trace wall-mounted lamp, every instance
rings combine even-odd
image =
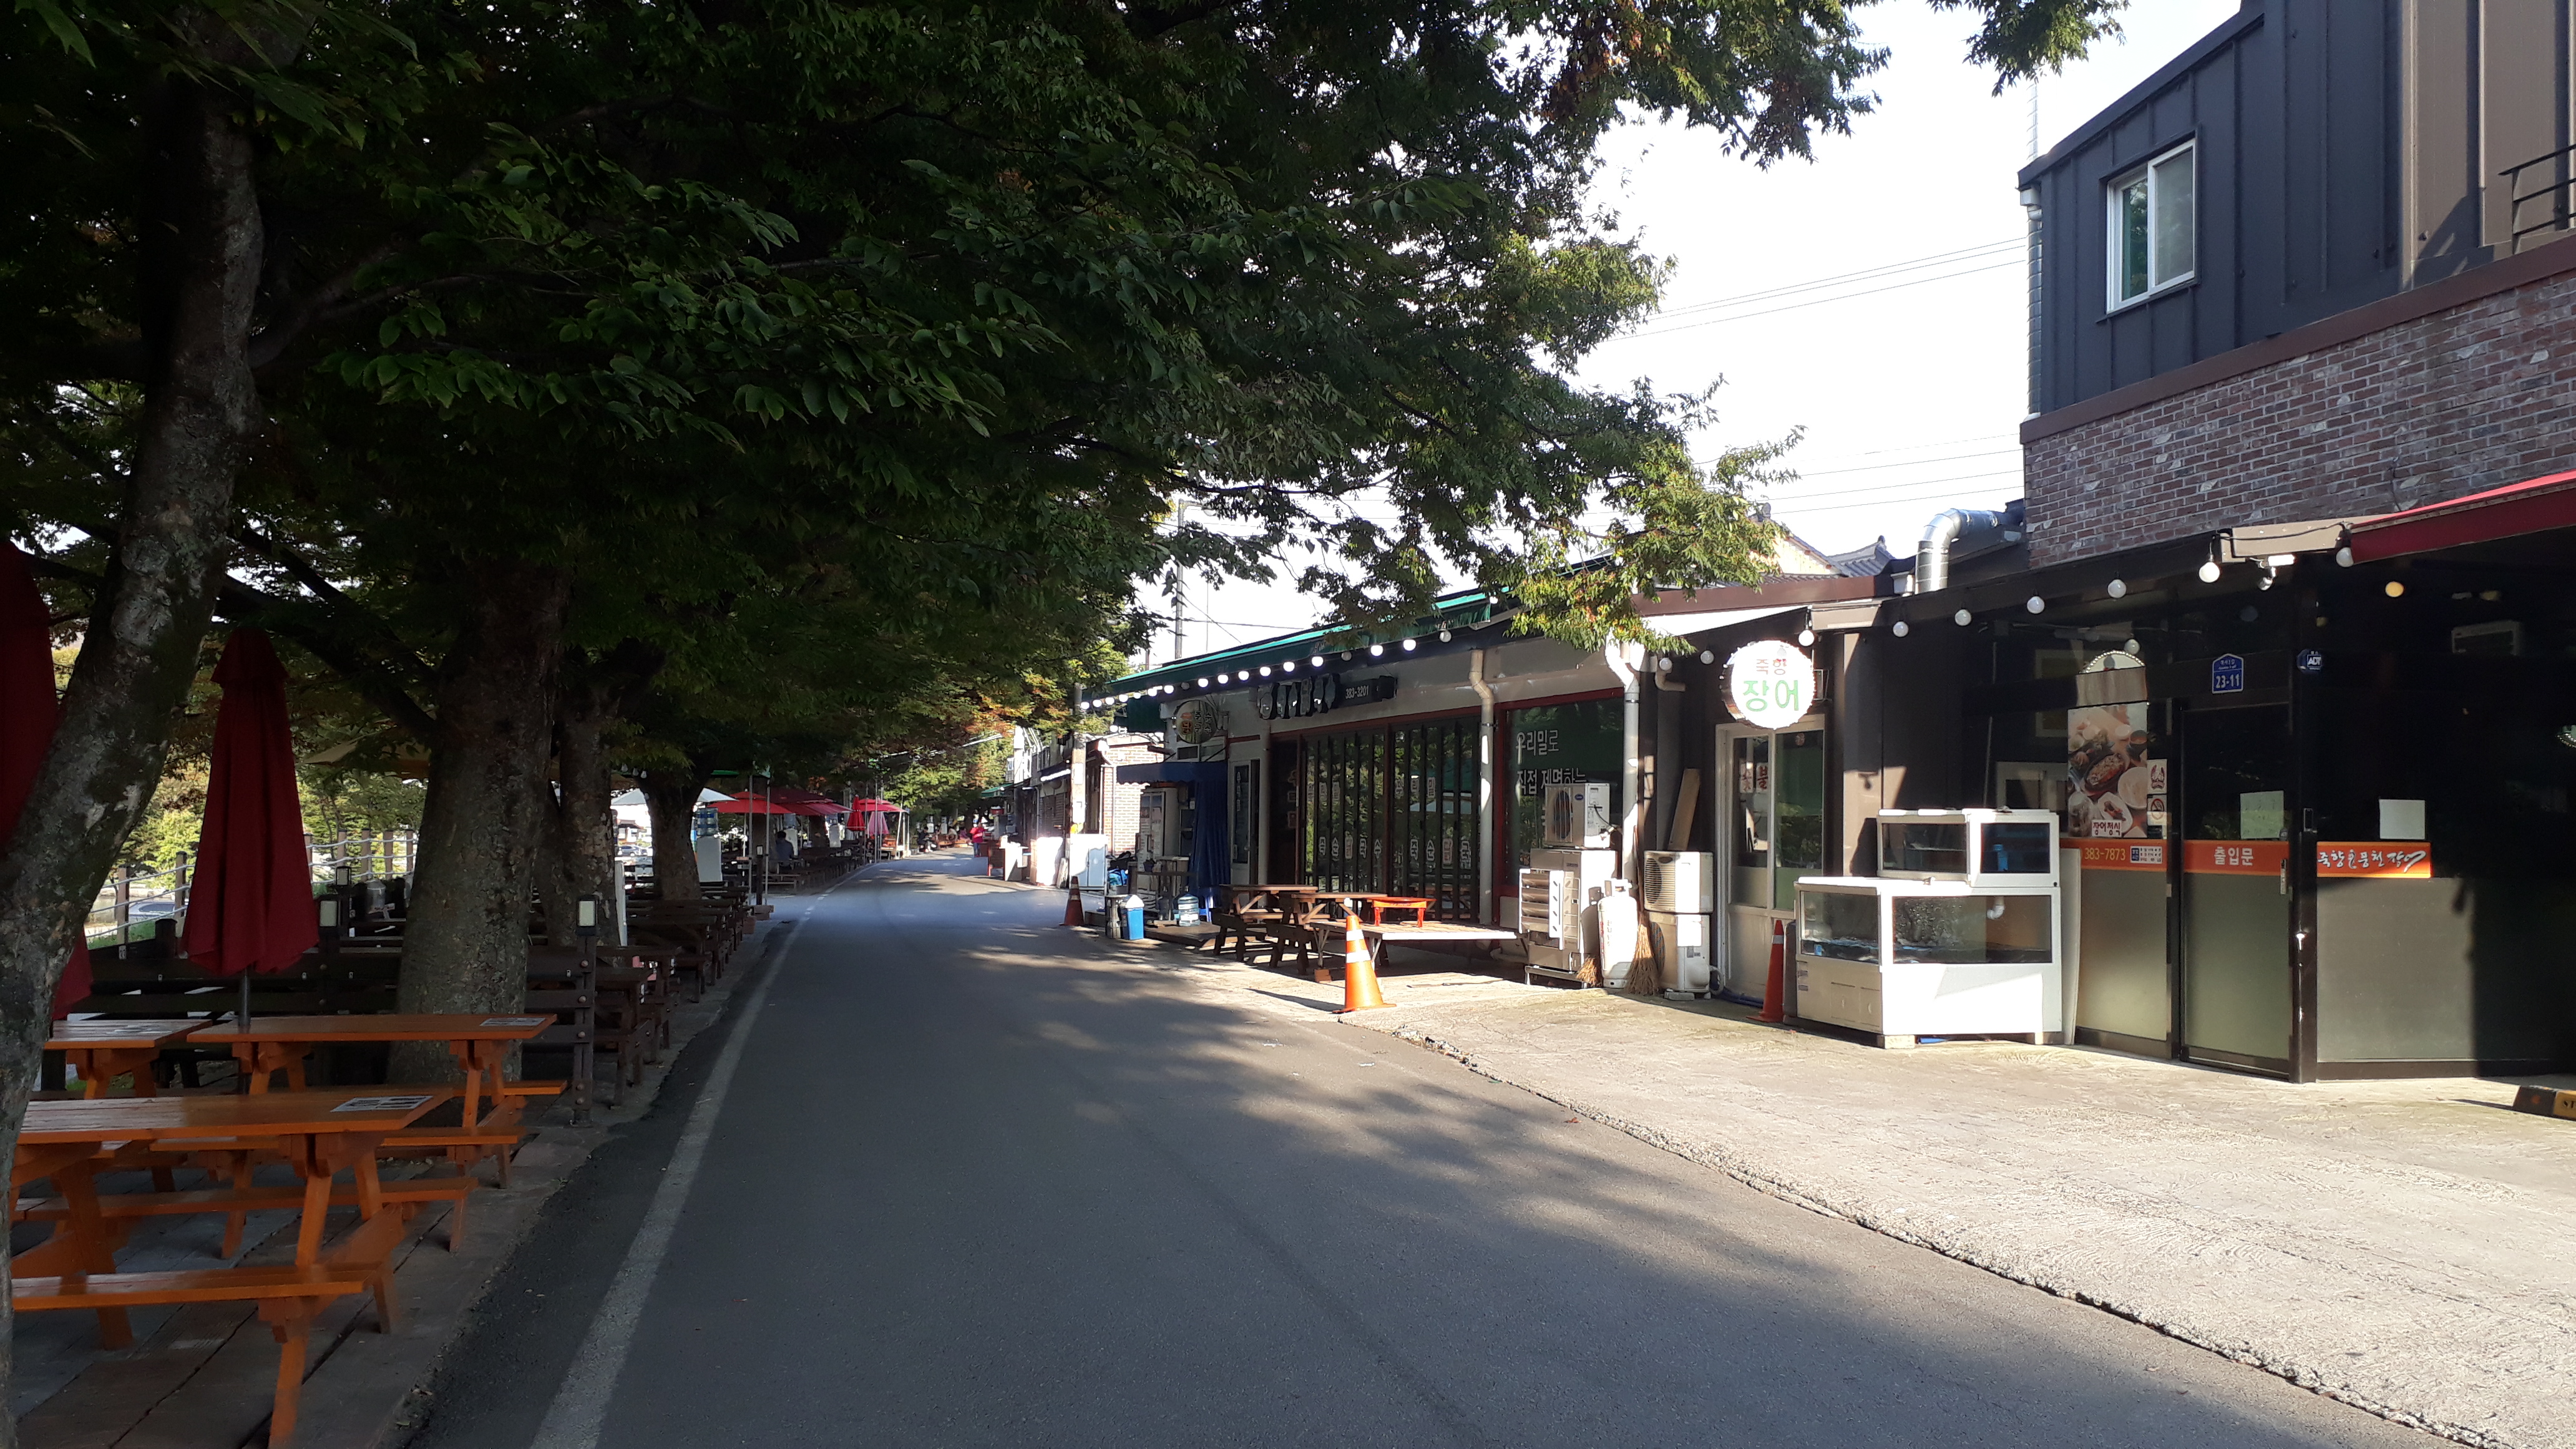
[[[1445,628],[1439,631],[1438,636],[1439,641],[1444,643],[1451,642],[1453,635],[1451,630]]]
[[[2356,561],[2352,549],[2348,545],[2339,547],[2335,552],[2334,558],[2339,567],[2353,567]]]
[[[1953,616],[1954,624],[1964,627],[1972,623],[1972,614],[1966,609],[1962,608],[1956,611]]]
[[[2040,596],[2034,595],[2026,599],[2024,606],[2027,612],[2033,615],[2037,615],[2043,612],[2046,606],[2044,598]]]
[[[1813,647],[1817,637],[1813,628],[1802,628],[1796,637],[1799,645],[1803,647]]]
[[[2123,598],[2128,591],[2128,587],[2124,579],[2114,578],[2105,586],[2109,597],[2115,599]]]
[[[1401,648],[1408,653],[1417,650],[1418,642],[1415,638],[1407,638],[1402,641]]]
[[[1372,658],[1383,657],[1385,650],[1384,645],[1379,643],[1372,643],[1367,650]]]
[[[1910,627],[1907,621],[1899,620],[1893,624],[1891,632],[1896,637],[1906,637],[1910,632]]]
[[[2216,583],[2220,579],[2222,570],[2218,560],[2214,557],[2201,565],[2196,573],[2202,583]]]
[[[1713,651],[1704,650],[1699,653],[1699,661],[1704,665],[1714,663],[1715,657]]]

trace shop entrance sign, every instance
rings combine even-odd
[[[2224,654],[2211,661],[2209,692],[2213,694],[2242,692],[2245,687],[2245,661],[2240,655]]]
[[[1815,671],[1809,658],[1791,644],[1776,640],[1764,640],[1745,645],[1730,655],[1725,674],[1725,696],[1729,710],[1739,721],[1766,729],[1785,729],[1804,717],[1815,703]]]

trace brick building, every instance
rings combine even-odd
[[[2576,476],[2576,144],[2570,0],[2467,6],[2416,0],[2248,0],[2234,16],[2018,175],[2032,236],[2029,417],[2020,570],[1957,580],[1928,538],[1914,591],[1887,599],[1874,632],[1853,642],[1853,689],[1883,692],[1919,773],[1945,755],[1963,803],[2054,807],[2079,865],[2068,882],[2075,1036],[2088,1044],[2295,1079],[2566,1070],[2576,1053],[2576,724]]]

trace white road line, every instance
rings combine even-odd
[[[651,1287],[667,1255],[681,1213],[766,995],[811,911],[811,906],[789,927],[761,981],[749,997],[692,1108],[671,1161],[536,1436],[530,1449],[596,1449],[612,1391],[625,1363]]]

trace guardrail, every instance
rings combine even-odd
[[[192,863],[191,852],[182,851],[174,867],[159,871],[138,871],[123,865],[100,890],[88,915],[86,933],[92,946],[112,946],[159,929],[158,921],[183,919],[187,908]],[[307,842],[308,863],[314,885],[347,884],[409,876],[414,867],[418,847],[415,831],[386,831],[324,843]]]

